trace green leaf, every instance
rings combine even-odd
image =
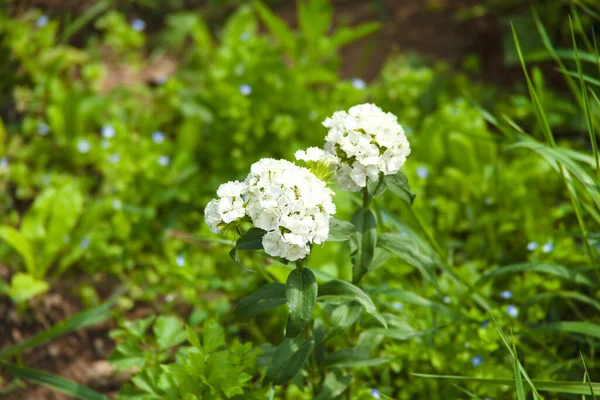
[[[89,388],[78,384],[74,382],[55,375],[49,374],[38,370],[0,362],[0,368],[16,377],[27,380],[34,383],[43,385],[75,398],[83,400],[108,400],[108,397]]]
[[[240,300],[235,309],[235,315],[238,320],[246,322],[261,312],[283,305],[287,302],[286,295],[286,286],[280,283],[268,283],[252,294]]]
[[[360,303],[356,302],[345,304],[341,304],[333,310],[332,317],[331,329],[324,338],[323,341],[324,342],[342,333],[356,322],[362,311],[362,307]]]
[[[293,270],[288,277],[285,290],[288,308],[288,318],[286,330],[286,337],[293,338],[300,334],[310,321],[317,296],[318,288],[315,276],[310,269],[305,268],[302,270]]]
[[[315,343],[313,338],[309,338],[293,355],[291,358],[285,360],[285,361],[274,380],[275,385],[276,384],[282,385],[287,383],[299,373],[308,359],[314,348]]]
[[[412,192],[410,187],[406,176],[401,172],[399,172],[395,175],[386,175],[383,179],[386,186],[390,191],[410,205],[412,204],[416,196],[416,194]]]
[[[265,380],[270,382],[274,380],[284,366],[289,360],[299,349],[302,342],[302,337],[297,337],[293,339],[286,338],[279,344],[273,353],[268,364],[265,376]]]
[[[376,22],[372,22],[368,23],[365,23],[353,28],[344,27],[337,29],[331,38],[334,47],[341,47],[364,37],[380,29],[382,25]]]
[[[512,344],[514,356],[513,369],[514,377],[515,381],[515,385],[518,397],[519,400],[526,400],[526,396],[522,376],[520,370],[520,365],[518,360],[516,347],[514,337],[512,337]]]
[[[348,387],[352,380],[352,376],[349,374],[345,374],[340,370],[334,370],[326,375],[324,382],[320,391],[314,400],[327,400],[334,399],[341,395]]]
[[[380,365],[391,361],[387,358],[372,358],[366,350],[357,348],[345,349],[339,350],[333,353],[326,358],[325,365],[328,368],[344,368],[367,367],[371,367]]]
[[[381,324],[383,326],[387,328],[387,324],[385,320],[378,312],[373,302],[368,295],[364,293],[361,289],[351,284],[351,283],[340,280],[332,280],[319,287],[318,300],[324,302],[332,304],[343,304],[356,301],[364,308],[366,312],[376,318]]]
[[[190,326],[186,326],[186,333],[188,342],[193,346],[198,349],[202,348],[198,334],[195,329]]]
[[[580,334],[593,337],[600,339],[600,325],[589,322],[571,321],[562,321],[540,326],[524,333],[526,334],[531,333],[541,332],[564,333],[571,333]]]
[[[436,263],[431,257],[423,253],[417,242],[410,238],[391,233],[383,233],[378,238],[378,246],[390,252],[397,257],[403,260],[410,265],[418,269],[424,279],[428,281],[436,287],[437,287],[437,281],[435,277],[435,273]]]
[[[543,273],[551,275],[579,284],[591,287],[595,286],[594,285],[593,281],[581,272],[558,265],[541,263],[522,263],[495,268],[488,272],[483,274],[479,280],[477,286],[503,275],[530,272]]]
[[[111,317],[110,309],[116,301],[116,297],[108,301],[90,309],[76,314],[70,318],[60,322],[48,329],[14,346],[0,350],[0,359],[7,358],[23,351],[37,346],[47,342],[57,337],[70,332],[106,321]]]
[[[287,23],[268,8],[260,2],[255,2],[254,5],[261,19],[267,28],[271,33],[282,45],[291,59],[295,60],[296,39],[293,31],[288,27]]]
[[[2,225],[0,228],[0,238],[6,242],[18,252],[24,260],[26,269],[31,275],[37,276],[36,266],[33,248],[29,240],[18,231],[12,227],[7,225]]]
[[[204,324],[203,340],[204,348],[207,352],[211,352],[217,349],[225,344],[225,334],[223,329],[216,320],[210,320]]]
[[[22,273],[15,273],[12,278],[11,284],[8,290],[8,293],[10,297],[15,303],[20,304],[34,297],[47,291],[49,287],[45,281],[37,279],[31,275]]]
[[[159,316],[156,321],[153,327],[153,331],[156,337],[157,343],[160,349],[168,349],[181,343],[185,340],[187,335],[181,320],[173,316]]]
[[[349,240],[351,238],[355,231],[354,225],[346,221],[344,221],[334,217],[331,217],[329,221],[329,235],[326,241],[333,242],[341,242]]]
[[[353,283],[357,284],[368,271],[374,256],[374,252],[377,242],[376,219],[372,212],[368,209],[364,208],[359,208],[352,218],[352,223],[355,228],[355,232],[351,242],[353,270]]]
[[[533,380],[536,390],[554,393],[572,394],[587,395],[592,395],[589,384],[587,383],[568,381],[553,381]],[[510,386],[514,384],[514,379],[508,379],[478,378],[463,376],[441,375],[437,375],[416,373],[412,373],[412,375],[423,378],[444,379],[462,381],[478,382],[486,384],[506,385]],[[590,383],[595,391],[600,391],[600,383]]]
[[[134,367],[140,366],[144,361],[144,352],[139,343],[133,339],[127,339],[122,342],[117,344],[114,350],[109,357],[109,362],[120,370],[128,370]]]
[[[230,256],[236,264],[239,267],[246,272],[256,272],[244,266],[240,259],[239,260],[238,250],[259,250],[263,249],[262,242],[262,238],[266,232],[264,230],[257,228],[250,228],[245,235],[238,239],[235,246],[229,253]]]

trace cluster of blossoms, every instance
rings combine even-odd
[[[217,192],[218,198],[210,201],[205,210],[205,221],[215,231],[221,230],[224,225],[246,219],[252,222],[255,227],[267,231],[261,240],[266,253],[292,261],[306,257],[310,251],[310,244],[322,244],[328,237],[330,215],[335,213],[335,206],[333,202],[333,192],[327,188],[325,182],[319,179],[308,170],[285,160],[262,159],[251,166],[251,171],[244,182],[235,181],[226,183],[220,186]]]
[[[396,174],[404,164],[410,152],[410,146],[403,129],[393,114],[384,112],[378,107],[373,104],[362,104],[350,108],[348,112],[344,111],[335,112],[332,117],[325,120],[322,124],[329,129],[324,150],[314,149],[309,149],[305,152],[296,152],[296,159],[307,161],[318,161],[314,158],[321,157],[323,161],[330,163],[334,166],[337,183],[340,188],[354,192],[366,187],[368,179],[374,182],[379,180],[382,174],[387,175]]]

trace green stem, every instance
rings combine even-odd
[[[371,200],[368,192],[368,188],[366,187],[364,187],[362,193],[363,191],[363,208],[368,209],[370,205],[370,200]]]

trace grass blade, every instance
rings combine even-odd
[[[34,383],[40,384],[74,397],[78,399],[87,400],[108,400],[108,397],[89,388],[74,382],[55,375],[50,374],[37,370],[10,364],[0,362],[0,367],[5,371],[16,377],[30,381]]]
[[[595,392],[594,391],[589,374],[583,355],[580,350],[580,355],[585,372],[584,378],[584,382],[586,382],[586,379],[589,386],[593,399],[596,400]]]
[[[65,43],[76,33],[84,27],[91,21],[105,11],[109,9],[112,4],[112,0],[103,0],[105,1],[100,1],[90,7],[81,15],[68,25],[62,33],[58,41]]]

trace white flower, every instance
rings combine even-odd
[[[366,186],[368,181],[377,181],[381,174],[385,175],[396,174],[404,164],[411,150],[403,128],[398,124],[396,116],[384,112],[378,107],[373,104],[362,104],[352,107],[348,112],[342,111],[335,112],[332,117],[326,119],[322,124],[330,130],[326,137],[325,152],[337,157],[339,165],[335,175],[339,186],[343,189],[351,191],[357,191]]]
[[[111,125],[106,125],[102,127],[101,135],[106,139],[110,139],[112,138],[116,135],[116,131],[115,128]]]
[[[310,244],[321,244],[327,239],[329,232],[329,217],[336,212],[332,198],[333,193],[325,184],[307,169],[284,160],[263,159],[253,164],[245,182],[229,182],[220,186],[217,192],[218,198],[210,201],[205,210],[205,220],[213,231],[218,231],[222,223],[227,224],[248,216],[254,227],[267,231],[262,240],[264,250],[271,255],[293,261],[306,257],[310,251]]]
[[[296,159],[301,161],[308,162],[322,162],[327,164],[336,165],[339,161],[336,156],[321,149],[316,147],[311,147],[305,150],[300,150],[296,151],[294,155]]]
[[[84,154],[89,152],[91,148],[91,145],[89,141],[85,140],[79,140],[77,144],[77,149],[80,153]]]

